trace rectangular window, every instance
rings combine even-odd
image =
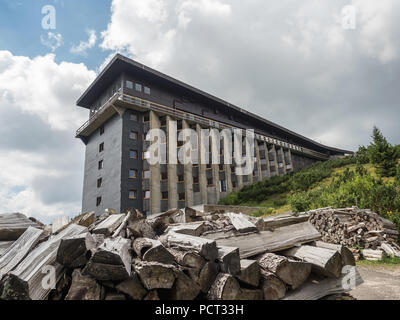
[[[220,192],[226,192],[227,188],[226,187],[226,180],[220,180]]]
[[[97,188],[101,188],[102,186],[102,178],[99,178],[97,181]]]
[[[137,199],[137,191],[135,190],[130,190],[129,193],[129,199],[134,200],[132,199]]]
[[[137,83],[135,85],[135,90],[139,92],[143,91],[142,90],[142,85]]]
[[[133,89],[133,82],[131,81],[126,81],[126,88],[131,89]]]
[[[144,89],[144,93],[148,95],[152,94],[151,93],[151,89],[150,88],[145,86]]]
[[[145,114],[143,117],[143,122],[149,122],[150,120],[150,115],[149,114]]]
[[[221,164],[219,166],[219,171],[224,171],[224,166],[225,165]]]
[[[150,191],[144,191],[143,194],[143,198],[146,199],[150,199],[151,194]]]
[[[138,154],[137,150],[130,150],[130,159],[137,159],[138,155]]]
[[[178,175],[178,182],[184,182],[184,175]]]
[[[101,159],[98,163],[98,168],[99,170],[103,169],[104,165],[103,159],[102,161]]]
[[[185,199],[185,193],[179,193],[178,196],[179,201],[184,201]]]
[[[138,171],[135,169],[130,169],[129,172],[129,178],[132,179],[136,179],[137,177]]]
[[[102,201],[102,197],[97,197],[96,202],[96,206],[99,207],[100,206]]]
[[[143,178],[146,179],[150,179],[150,177],[151,175],[149,170],[145,170],[144,172],[143,170]]]
[[[206,169],[212,169],[212,165],[211,164],[207,164],[206,167]]]
[[[194,176],[193,179],[193,183],[195,184],[199,184],[199,177],[198,176]]]
[[[104,126],[100,127],[100,135],[103,135],[105,131]]]
[[[211,178],[207,179],[207,182],[208,186],[212,186],[213,184],[213,180],[214,179]]]
[[[138,132],[134,131],[131,131],[130,134],[129,138],[132,140],[137,140],[138,138]]]
[[[162,200],[168,200],[168,192],[162,192]]]
[[[137,123],[138,119],[138,114],[134,113],[131,113],[130,116],[130,120],[132,121],[136,121]]]
[[[104,142],[100,144],[99,147],[99,153],[103,152],[104,150]]]
[[[163,181],[168,180],[168,173],[166,172],[162,172],[161,175],[161,180]]]

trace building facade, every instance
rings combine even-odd
[[[253,114],[125,57],[117,54],[79,99],[77,105],[90,110],[89,120],[78,129],[76,134],[86,145],[82,211],[94,211],[100,215],[107,207],[122,212],[130,208],[135,208],[147,214],[162,212],[172,208],[179,208],[201,204],[214,204],[231,192],[251,183],[277,175],[283,175],[299,169],[316,161],[326,160],[335,156],[342,156],[352,152],[325,146]],[[235,163],[224,163],[224,139],[229,139],[211,134],[207,139],[220,142],[221,150],[208,149],[207,157],[215,156],[221,159],[220,164],[206,164],[198,151],[206,142],[200,132],[210,128],[220,130],[255,129],[254,156],[254,171],[248,175],[236,175],[235,170]],[[172,146],[176,146],[177,154],[183,146],[183,141],[178,141],[178,136],[181,131],[189,128],[198,133],[192,152],[200,157],[198,163],[180,164],[172,164],[168,161],[150,165],[148,149],[151,143],[145,139],[151,129],[159,129],[165,132],[165,139],[159,142],[168,150]]]

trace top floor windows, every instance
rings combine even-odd
[[[135,85],[135,90],[139,92],[142,92],[142,85],[137,83]]]
[[[144,93],[148,95],[152,94],[151,93],[151,89],[150,88],[145,86],[144,89]]]
[[[132,121],[136,121],[137,123],[138,119],[138,114],[133,112],[130,114],[130,120]]]
[[[101,136],[102,135],[103,135],[105,131],[104,126],[103,126],[101,127],[100,128],[100,132],[99,130]]]
[[[128,81],[127,79],[126,84],[126,88],[131,89],[133,89],[133,82],[132,81]]]

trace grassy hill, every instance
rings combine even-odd
[[[400,179],[395,177],[387,178],[380,178],[375,167],[368,163],[364,163],[356,156],[350,156],[345,158],[316,163],[311,166],[285,176],[280,176],[258,182],[232,193],[227,197],[221,200],[219,204],[263,207],[253,213],[257,216],[262,216],[289,211],[304,211],[326,206],[341,207],[357,205],[361,208],[369,208],[395,222],[400,227]]]

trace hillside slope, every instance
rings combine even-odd
[[[255,216],[262,216],[289,211],[304,211],[326,206],[341,207],[357,205],[361,208],[369,208],[381,215],[390,219],[400,227],[400,182],[398,178],[383,178],[379,177],[374,167],[367,163],[360,163],[356,156],[350,156],[345,158],[316,163],[311,166],[285,176],[280,176],[258,182],[232,193],[227,197],[221,200],[219,204],[261,207],[264,209],[254,211]]]

